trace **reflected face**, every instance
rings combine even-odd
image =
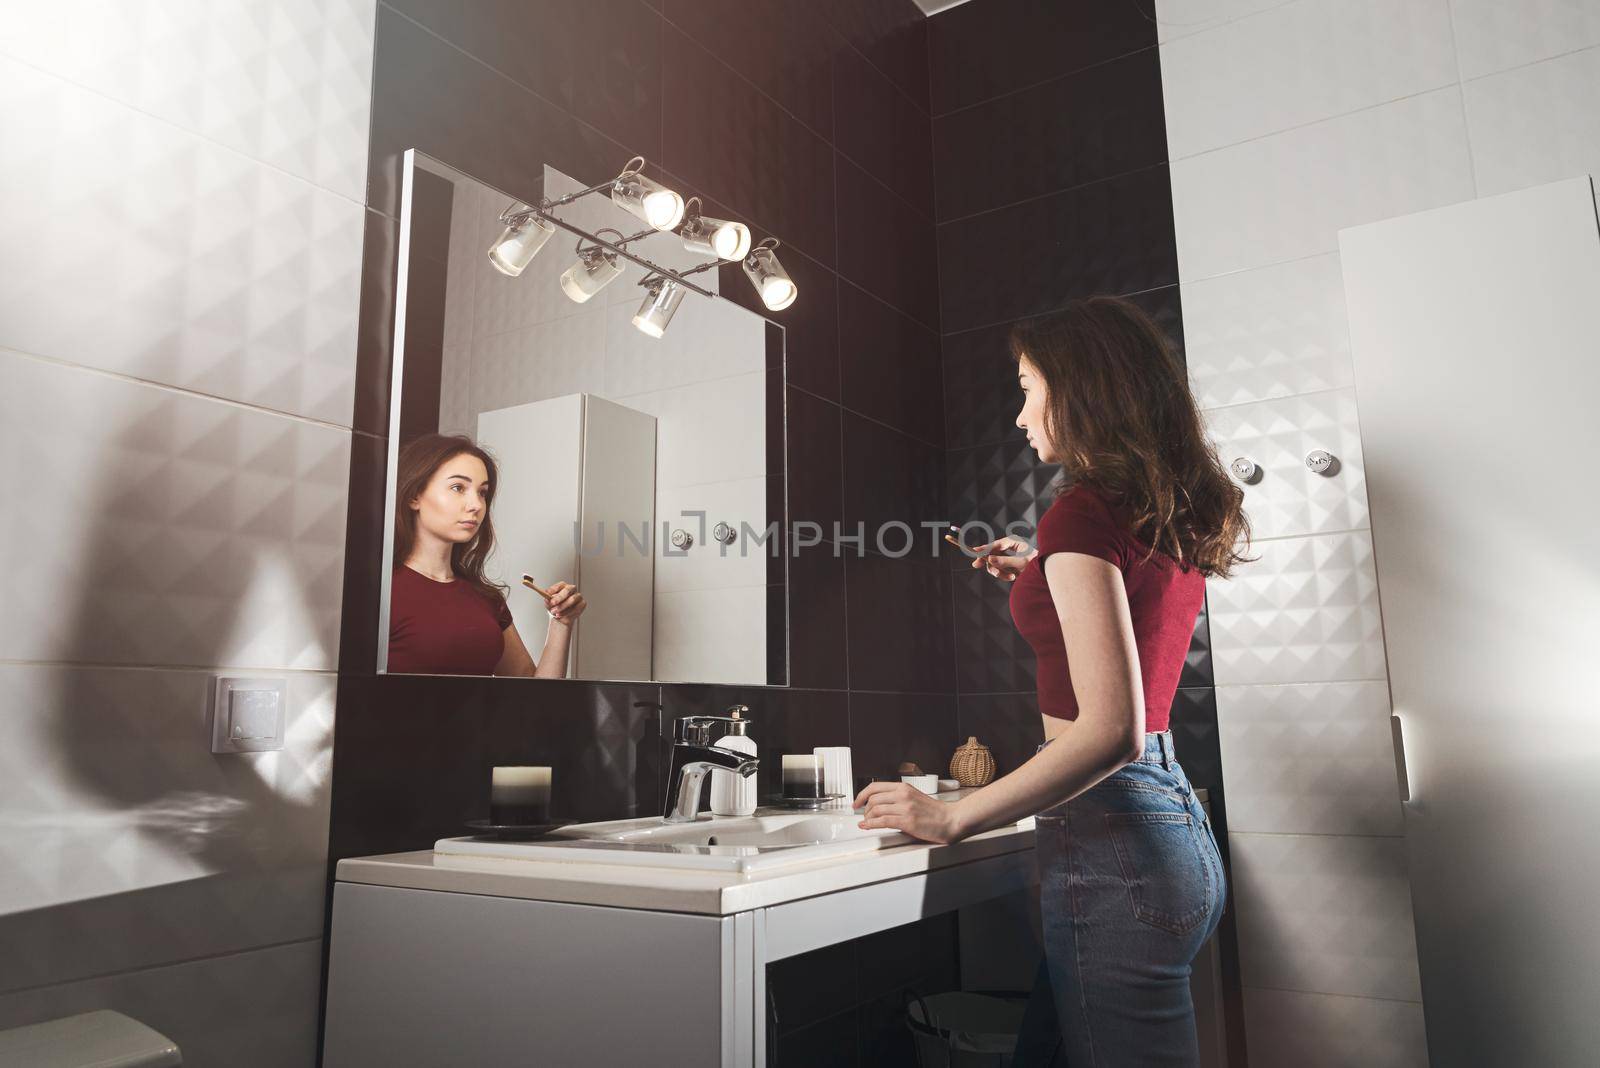
[[[489,503],[488,471],[482,461],[471,454],[461,454],[449,459],[435,471],[423,491],[408,503],[417,514],[418,531],[427,533],[438,539],[454,543],[466,543],[474,538],[488,513]]]
[[[1041,462],[1048,463],[1057,462],[1057,456],[1046,431],[1046,414],[1048,398],[1043,378],[1027,358],[1023,357],[1018,364],[1018,384],[1023,393],[1023,406],[1015,421],[1016,425],[1026,431],[1029,443],[1035,450]]]

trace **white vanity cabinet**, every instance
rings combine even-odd
[[[757,1066],[766,1064],[766,964],[1027,888],[1036,881],[1031,819],[947,847],[917,843],[751,875],[442,855],[427,851],[339,861],[333,904],[324,1057],[326,1068],[468,1065]]]

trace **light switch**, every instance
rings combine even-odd
[[[213,753],[248,752],[283,749],[287,698],[285,679],[214,677],[211,707]]]

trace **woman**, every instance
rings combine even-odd
[[[490,506],[498,477],[493,457],[466,437],[429,434],[409,442],[399,454],[393,558],[399,562],[392,575],[388,669],[391,673],[412,673],[565,677],[571,627],[587,606],[581,592],[563,580],[550,585],[546,605],[552,621],[538,662],[531,657],[516,629],[501,586],[484,576],[484,566],[495,545]]]
[[[934,842],[949,842],[1035,814],[1045,957],[1019,1040],[1016,1064],[1048,1064],[1059,1046],[1073,1068],[1106,1065],[1193,1065],[1199,1060],[1188,981],[1191,962],[1220,919],[1226,892],[1215,837],[1173,752],[1167,721],[1208,577],[1228,575],[1248,534],[1240,491],[1226,476],[1206,438],[1183,370],[1159,331],[1138,308],[1122,300],[1095,297],[1017,328],[1010,342],[1024,399],[1017,422],[1042,461],[1062,466],[1056,498],[1038,524],[1036,549],[1009,537],[977,548],[974,565],[1009,583],[1014,623],[1036,652],[1038,697],[1046,741],[1023,766],[955,803],[941,802],[902,784],[873,783],[857,796],[864,828],[891,827]]]

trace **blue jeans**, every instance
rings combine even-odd
[[[1072,1068],[1192,1066],[1199,1062],[1189,979],[1191,962],[1220,921],[1226,894],[1221,860],[1208,819],[1172,753],[1170,732],[1146,734],[1144,754],[1078,797],[1036,815],[1036,843],[1045,952],[1017,1041],[1015,1068],[1065,1063]]]

